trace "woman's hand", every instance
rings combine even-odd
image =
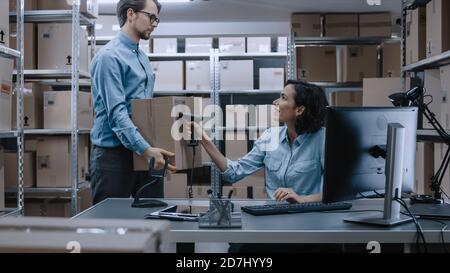
[[[286,201],[290,203],[300,203],[305,202],[302,198],[301,196],[297,195],[293,189],[291,188],[280,188],[278,189],[277,189],[274,195],[276,201]]]
[[[200,141],[204,140],[208,140],[211,141],[207,135],[208,134],[205,134],[202,128],[198,123],[194,122],[185,122],[184,125],[184,129],[185,129],[187,134],[190,135],[191,135],[192,131],[192,126],[194,129],[195,135],[197,139],[195,139]]]

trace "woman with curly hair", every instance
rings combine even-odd
[[[285,124],[281,127],[271,128],[265,131],[261,137],[256,141],[252,150],[238,161],[232,161],[224,157],[205,133],[201,131],[200,126],[194,123],[197,133],[202,133],[201,144],[221,171],[225,181],[235,183],[263,168],[265,169],[266,192],[270,198],[279,201],[287,201],[292,203],[315,202],[322,200],[322,183],[324,156],[325,130],[325,111],[328,104],[324,91],[319,86],[299,81],[288,81],[279,98],[273,102],[279,112],[279,120]]]

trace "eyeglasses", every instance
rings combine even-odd
[[[160,19],[154,14],[143,11],[138,11],[138,12],[146,14],[148,17],[152,26],[157,27],[159,25]]]

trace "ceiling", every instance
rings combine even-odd
[[[192,2],[184,3],[164,3],[160,17],[165,22],[235,22],[262,21],[289,21],[291,13],[296,12],[367,12],[388,11],[395,14],[400,14],[401,6],[401,0],[382,0],[382,6],[369,6],[366,0],[206,0],[193,0]],[[100,14],[115,14],[115,3],[100,3]]]

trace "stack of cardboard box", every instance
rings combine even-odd
[[[426,57],[426,43],[427,37],[426,33],[427,29],[426,14],[426,8],[422,7],[407,12],[406,23],[406,43],[405,47],[406,55],[406,63],[407,65],[418,62]]]
[[[17,156],[17,152],[6,151],[4,154],[5,163],[4,161],[5,171],[5,188],[16,189],[18,188],[18,168],[17,163],[18,159]],[[36,164],[35,162],[36,158],[36,154],[33,152],[24,152],[24,163],[23,176],[24,174],[23,184],[24,188],[31,188],[36,186]]]
[[[352,14],[329,14],[325,15],[325,36],[330,37],[358,37],[358,14]]]
[[[220,81],[221,90],[254,90],[254,64],[253,60],[235,60],[233,61],[220,61],[220,67],[221,83]]]
[[[43,129],[43,87],[38,84],[25,84],[23,96],[23,106],[24,110],[23,119],[23,125],[24,129]],[[11,111],[12,119],[12,128],[15,129],[18,127],[16,125],[17,121],[17,103],[16,101],[17,97],[14,92],[12,99],[12,113]],[[58,112],[58,115],[62,114]]]
[[[159,62],[152,62],[152,66],[155,77],[155,82],[154,91],[176,91],[183,90],[184,80],[183,65],[183,61],[161,61]]]
[[[427,4],[426,11],[426,38],[427,36],[426,43],[427,52],[426,57],[431,57],[437,55],[446,51],[450,49],[450,17],[448,16],[450,13],[450,2],[445,0],[433,0]]]
[[[292,25],[292,29],[295,33],[296,37],[320,37],[322,33],[322,29],[321,14],[293,14],[291,21]]]
[[[151,40],[151,45],[152,51],[153,53],[170,54],[177,53],[178,51],[178,47],[177,38],[156,38]]]
[[[52,0],[37,0],[37,9],[42,10],[71,10],[73,5],[69,4],[73,1],[57,0],[58,1]],[[94,18],[98,17],[98,5],[97,0],[81,0],[80,3],[80,12],[84,15],[90,18]]]
[[[167,198],[187,198],[187,174],[182,173],[179,173],[175,174],[169,174],[164,182],[164,197]]]
[[[44,129],[68,129],[72,128],[71,123],[71,91],[48,91],[44,93],[44,100],[43,105],[44,109],[43,113],[44,119]],[[78,99],[77,120],[79,129],[91,129],[93,121],[93,110],[91,94],[86,92],[78,92]]]
[[[186,38],[185,41],[185,52],[188,53],[205,53],[209,54],[212,47],[213,42],[212,38]]]
[[[377,46],[370,46],[344,46],[343,49],[342,64],[343,78],[338,80],[338,82],[362,82],[366,78],[372,78],[377,76],[376,70],[377,68]]]
[[[324,46],[322,47],[297,47],[297,68],[298,70],[297,75],[299,79],[310,82],[337,82],[337,67],[336,48],[329,46]]]
[[[66,70],[71,69],[73,59],[72,52],[72,25],[67,23],[42,23],[38,25],[38,32],[37,53],[38,59],[37,68],[40,69],[50,69],[48,70],[59,69]],[[79,30],[79,49],[80,49],[78,61],[79,61],[79,70],[85,73],[89,73],[89,65],[88,36],[87,31],[80,27]]]
[[[363,92],[347,91],[337,91],[332,93],[332,101],[330,102],[331,106],[342,107],[361,107],[362,105]]]
[[[36,181],[37,187],[71,187],[71,170],[70,166],[71,150],[71,137],[63,136],[41,136],[37,138],[36,159],[37,180]],[[88,136],[84,135],[80,135],[78,138],[78,170],[77,170],[79,182],[86,181],[86,177],[89,172],[89,145]]]
[[[391,37],[392,29],[392,15],[389,13],[368,13],[366,14],[359,14],[359,37]]]

